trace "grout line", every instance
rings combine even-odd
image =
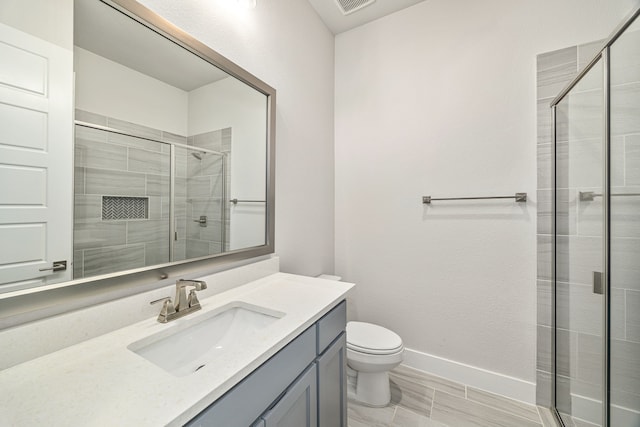
[[[627,159],[627,149],[628,145],[627,142],[628,134],[624,135],[623,134],[622,151],[622,187],[627,187],[627,173],[626,169]]]
[[[627,300],[628,296],[627,294],[630,289],[623,289],[623,322],[623,332],[624,340],[627,341],[631,341],[628,336],[628,332],[627,321],[629,313],[627,313]]]
[[[429,413],[429,418],[432,419],[434,403],[435,403],[435,396],[436,390],[437,389],[433,388],[433,392],[431,405]]]
[[[528,418],[520,415],[511,411],[510,411],[490,405],[474,400],[468,400],[471,402],[475,403],[502,413],[508,414],[517,418],[524,420],[536,422]],[[538,411],[536,407],[532,405],[528,405],[534,407],[538,416],[540,416]],[[539,424],[542,426],[542,423]]]
[[[85,250],[81,250],[82,254],[82,258],[81,273],[81,278],[84,278],[85,274],[84,269],[85,271]],[[75,260],[74,261],[75,263]]]
[[[538,413],[539,421],[540,419],[540,424],[544,427],[544,423],[542,419],[542,414],[541,416],[540,410],[538,406],[536,406],[536,412]]]

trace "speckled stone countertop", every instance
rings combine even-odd
[[[154,317],[10,368],[0,372],[0,424],[4,426],[154,426],[181,426],[208,406],[335,306],[354,285],[346,283],[281,273],[280,272],[202,300],[202,310],[166,324],[159,324]],[[196,372],[180,377],[170,374],[127,348],[130,344],[170,328],[186,328],[202,319],[210,318],[213,312],[233,302],[241,302],[284,313],[284,316],[266,327],[248,343],[237,350],[231,350]]]

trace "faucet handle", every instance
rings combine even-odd
[[[176,314],[176,310],[170,296],[153,301],[149,304],[155,304],[163,301],[163,305],[157,319],[161,323],[167,323],[170,317]]]
[[[191,289],[188,298],[188,306],[189,308],[193,308],[200,307],[200,304],[198,298],[197,299],[196,289]]]

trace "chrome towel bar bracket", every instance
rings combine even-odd
[[[517,202],[527,202],[527,193],[517,193],[513,196],[494,196],[472,197],[466,197],[444,198],[433,198],[430,196],[422,196],[422,204],[431,204],[432,201],[440,201],[463,200],[475,200],[498,199],[513,199]]]

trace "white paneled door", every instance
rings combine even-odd
[[[0,292],[70,280],[72,275],[73,193],[73,128],[72,124],[73,58],[71,51],[0,23]],[[53,271],[53,263],[64,261],[68,264],[65,270]]]

